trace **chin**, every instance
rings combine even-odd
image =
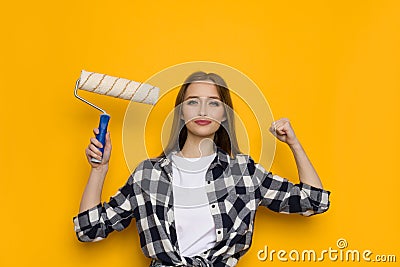
[[[191,134],[195,136],[207,138],[211,138],[215,133],[215,131],[189,131]]]

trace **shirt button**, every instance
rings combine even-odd
[[[217,234],[221,234],[221,231],[219,230],[218,229]]]
[[[215,204],[212,204],[211,207],[214,208],[215,208]]]
[[[209,184],[212,182],[208,181],[206,182]]]

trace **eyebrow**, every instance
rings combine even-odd
[[[220,100],[221,99],[217,96],[208,96],[208,98],[211,98]],[[186,101],[186,99],[195,98],[200,98],[200,96],[190,96],[185,99]]]

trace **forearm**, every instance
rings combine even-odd
[[[323,188],[321,181],[317,173],[312,165],[303,148],[300,143],[301,142],[297,142],[294,144],[289,146],[293,153],[296,163],[298,171],[298,173],[300,181],[309,185],[319,188]]]
[[[100,166],[97,168],[92,168],[90,174],[88,181],[81,199],[80,208],[79,212],[82,212],[94,207],[101,202],[101,195],[104,182],[108,170],[108,166]]]

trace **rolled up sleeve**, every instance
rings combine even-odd
[[[102,204],[100,203],[96,206],[80,213],[77,216],[73,217],[74,229],[76,233],[78,240],[84,242],[92,242],[99,241],[107,237],[109,233],[115,230],[120,231],[128,227],[132,219],[133,213],[136,206],[134,196],[133,198],[132,176],[131,176],[125,185],[119,189],[115,195],[111,197],[109,201]]]
[[[330,195],[330,191],[314,187],[310,185],[301,182],[297,184],[295,184],[284,178],[266,171],[260,164],[255,164],[255,170],[254,175],[259,182],[260,186],[261,199],[260,204],[276,212],[285,213],[297,213],[305,216],[309,216],[321,213],[327,211],[330,205],[329,197]]]

